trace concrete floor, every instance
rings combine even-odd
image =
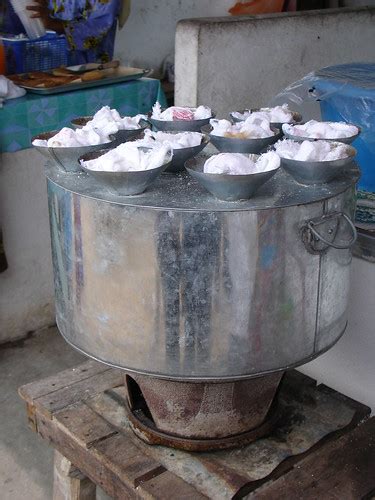
[[[5,346],[0,346],[0,405],[1,409],[0,430],[0,500],[46,500],[52,498],[53,458],[53,451],[50,446],[28,428],[26,418],[25,405],[18,395],[17,390],[21,385],[53,374],[81,363],[87,359],[71,348],[58,333],[57,328],[49,328],[38,332],[30,338],[17,344]]]

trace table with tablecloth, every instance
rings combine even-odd
[[[142,78],[138,80],[50,95],[33,94],[29,93],[24,97],[7,101],[5,105],[0,111],[0,152],[13,152],[30,147],[30,141],[33,136],[42,132],[60,129],[64,126],[69,126],[72,119],[79,116],[91,115],[103,106],[107,105],[118,110],[121,115],[133,116],[139,113],[147,113],[155,102],[159,101],[163,107],[166,103],[159,79]]]

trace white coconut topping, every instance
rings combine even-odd
[[[245,110],[244,113],[237,112],[233,112],[232,115],[235,118],[241,120],[246,120],[249,116],[254,115],[262,118],[267,120],[272,123],[289,123],[293,122],[294,117],[293,113],[289,108],[288,104],[284,104],[280,106],[260,108],[258,111],[251,112],[251,110]]]
[[[89,128],[88,129],[84,128],[75,130],[65,127],[62,130],[48,140],[43,140],[35,139],[32,144],[35,146],[48,147],[78,147],[103,144],[111,142],[111,139],[107,133]]]
[[[145,151],[141,149],[133,142],[121,143],[117,148],[113,149],[96,159],[80,162],[84,167],[90,170],[112,172],[122,172],[141,171],[154,169],[160,167],[167,162],[167,160],[172,158],[171,147],[161,144],[160,147]]]
[[[169,133],[160,131],[158,132],[154,132],[149,129],[145,130],[144,138],[134,141],[138,146],[153,147],[162,144],[170,146],[170,148],[175,149],[181,149],[185,148],[194,147],[200,145],[204,136],[198,132]]]
[[[308,141],[298,142],[288,139],[277,142],[275,145],[275,149],[278,155],[283,158],[301,161],[331,161],[346,158],[352,155],[352,148],[344,143],[326,141],[322,140],[318,141]]]
[[[213,135],[231,138],[246,139],[265,138],[270,137],[275,135],[275,133],[270,127],[270,122],[266,119],[264,119],[250,115],[245,121],[233,124],[229,121],[224,119],[220,120],[215,119],[211,119],[210,123],[213,128],[211,134]]]
[[[307,137],[313,139],[337,139],[350,137],[356,135],[359,130],[357,126],[342,122],[320,122],[315,120],[311,120],[301,125],[294,125],[284,124],[282,127],[283,131],[288,134],[301,137]]]
[[[280,166],[280,158],[276,153],[272,152],[261,154],[258,158],[253,155],[248,155],[237,153],[221,153],[210,157],[204,164],[204,173],[217,174],[242,175],[254,174],[269,171],[276,169]]]
[[[85,126],[84,129],[93,129],[101,133],[114,134],[120,130],[133,130],[141,128],[140,121],[143,119],[147,119],[146,115],[140,114],[133,117],[121,117],[116,109],[111,109],[108,105],[101,108]]]
[[[181,107],[173,106],[166,109],[163,112],[160,105],[157,101],[153,107],[151,116],[153,119],[166,121],[181,120],[198,120],[210,118],[212,117],[212,111],[209,107],[205,106],[200,106],[196,108],[186,107]]]

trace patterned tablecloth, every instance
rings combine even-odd
[[[72,118],[80,116],[91,115],[103,106],[107,105],[118,110],[123,115],[133,116],[139,113],[147,113],[156,101],[160,102],[162,106],[166,105],[165,96],[161,88],[160,81],[155,79],[143,78],[138,80],[105,86],[47,96],[28,94],[24,97],[7,101],[0,111],[0,152],[13,152],[31,147],[31,138],[41,132],[60,129],[64,126],[69,126]]]

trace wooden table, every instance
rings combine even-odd
[[[216,500],[235,498],[291,500],[298,499],[368,499],[375,495],[375,418],[369,418],[370,409],[322,385],[317,386],[314,380],[295,371],[290,372],[284,377],[279,394],[280,406],[280,420],[275,430],[268,436],[241,449],[206,453],[189,453],[160,446],[149,446],[138,439],[130,429],[124,406],[126,396],[122,372],[90,360],[78,367],[21,387],[19,393],[26,403],[30,427],[55,448],[54,499],[73,499],[90,500],[95,498],[95,485],[99,485],[110,496],[120,499],[136,498],[149,499],[194,499],[212,498]]]

